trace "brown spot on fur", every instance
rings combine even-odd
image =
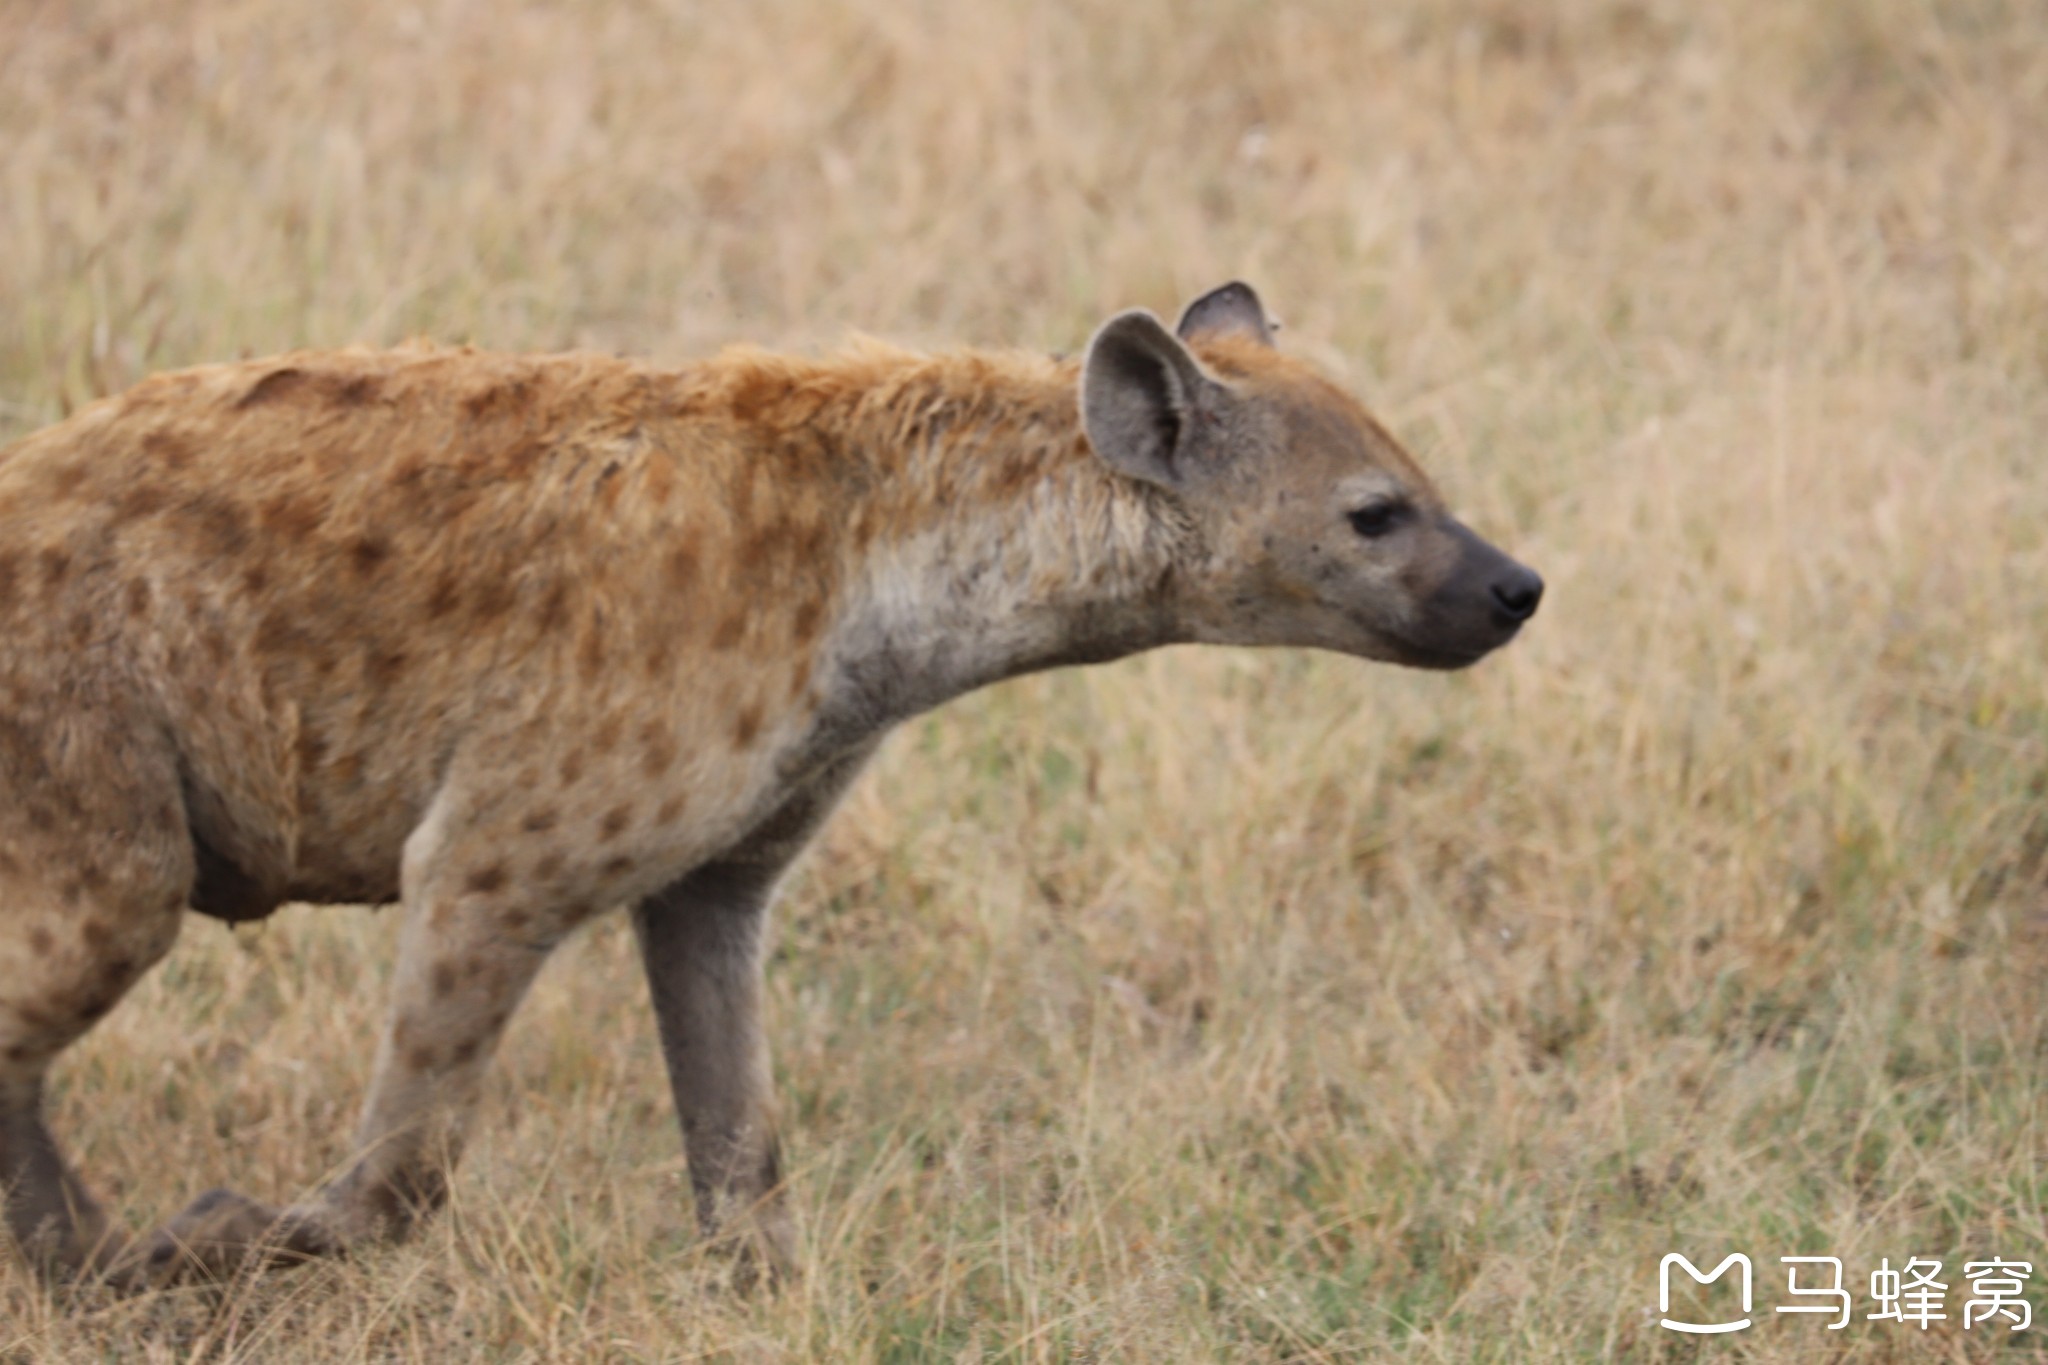
[[[743,750],[752,743],[759,731],[763,720],[762,709],[758,702],[750,702],[740,710],[734,722],[733,735],[735,746]]]
[[[591,742],[594,751],[601,756],[610,754],[618,745],[623,727],[623,718],[615,711],[604,716],[592,733]]]
[[[243,572],[243,583],[246,593],[251,596],[259,596],[267,589],[269,582],[269,573],[267,567],[261,562],[249,565]]]
[[[624,855],[618,855],[606,860],[600,868],[601,875],[607,879],[615,879],[622,876],[634,867],[634,859]]]
[[[642,752],[640,765],[644,775],[650,779],[659,777],[672,766],[677,756],[677,747],[671,731],[665,723],[658,720],[649,720],[641,730]]]
[[[616,838],[627,828],[631,821],[631,806],[623,803],[608,811],[603,817],[600,823],[600,842],[608,842]]]
[[[745,534],[736,547],[735,560],[739,574],[743,579],[752,580],[765,576],[777,551],[787,545],[787,523],[777,521],[754,527]]]
[[[434,997],[444,999],[453,993],[456,985],[456,974],[453,964],[445,960],[435,962],[431,970],[431,989]]]
[[[372,534],[359,536],[349,545],[348,556],[350,564],[358,576],[367,578],[375,573],[391,556],[392,548],[389,541],[384,537]]]
[[[563,869],[565,860],[561,851],[550,851],[537,861],[535,867],[535,875],[538,880],[551,883],[559,876]]]
[[[192,458],[193,450],[188,440],[180,435],[160,427],[147,432],[142,438],[141,449],[144,454],[160,462],[168,469],[174,472],[181,471],[188,466]]]
[[[562,579],[556,579],[549,586],[536,617],[536,625],[543,635],[553,635],[566,624],[568,613],[568,585]]]
[[[579,641],[578,658],[579,674],[585,682],[595,682],[604,671],[606,653],[602,632],[602,619],[594,617]]]
[[[43,580],[46,589],[53,589],[62,584],[70,571],[73,562],[70,553],[61,547],[51,546],[44,548],[40,555]]]
[[[226,559],[237,557],[246,547],[249,534],[248,519],[240,507],[225,499],[209,494],[201,494],[189,500],[179,511],[181,518],[190,525],[203,550],[213,558]]]
[[[297,616],[283,609],[278,609],[266,613],[259,625],[255,639],[256,650],[261,654],[270,656],[303,652],[312,641]]]
[[[792,621],[792,635],[794,642],[800,645],[808,644],[815,639],[821,624],[824,612],[823,602],[818,597],[809,597],[797,608]]]
[[[725,651],[735,648],[744,637],[747,624],[745,608],[735,607],[721,622],[711,641],[713,650]]]
[[[54,938],[44,926],[37,925],[28,933],[28,942],[31,949],[37,956],[47,956],[54,949]]]
[[[686,593],[695,587],[699,572],[699,561],[696,549],[688,545],[678,545],[669,550],[666,564],[667,586],[670,591],[679,594]]]
[[[394,465],[386,480],[388,486],[399,489],[409,489],[418,484],[425,478],[429,462],[424,456],[414,455],[401,460]]]
[[[655,819],[658,825],[668,825],[678,818],[686,803],[683,795],[675,794],[665,799],[658,808]]]
[[[529,833],[540,833],[555,827],[559,818],[558,812],[552,807],[543,807],[528,813],[521,822],[522,831]]]
[[[516,593],[512,580],[500,577],[487,577],[476,585],[471,604],[471,612],[476,624],[487,623],[509,612],[515,603]]]
[[[136,520],[155,514],[163,509],[168,500],[165,490],[156,484],[147,482],[138,482],[131,485],[122,492],[112,505],[116,522]]]
[[[302,774],[311,774],[318,771],[326,755],[328,747],[326,738],[318,728],[310,724],[303,724],[296,737],[295,748]]]
[[[489,865],[471,870],[465,881],[466,888],[471,892],[478,894],[492,894],[503,888],[507,880],[506,869],[502,863],[494,863]]]
[[[763,366],[737,374],[727,393],[727,405],[734,419],[742,425],[750,425],[761,421],[766,411],[777,404],[788,391],[788,383]]]
[[[812,518],[804,521],[790,533],[786,552],[793,563],[806,566],[817,565],[823,560],[828,534],[828,528],[822,519]]]
[[[461,593],[459,581],[454,570],[445,570],[438,576],[425,604],[428,617],[437,620],[450,614],[460,602]]]
[[[17,588],[19,574],[17,556],[11,552],[0,551],[0,604],[12,598]]]
[[[315,502],[281,494],[266,501],[259,509],[259,520],[264,529],[285,542],[294,544],[302,542],[313,535],[323,520],[322,510]]]
[[[421,1044],[410,1049],[406,1054],[406,1064],[411,1070],[422,1072],[434,1069],[436,1058],[435,1050],[429,1045]]]
[[[366,656],[364,672],[366,680],[372,688],[381,691],[388,690],[395,685],[408,663],[408,656],[405,651],[383,647],[373,647]]]
[[[480,418],[514,416],[530,405],[530,386],[525,378],[491,383],[469,394],[463,401],[464,412],[473,419]]]
[[[560,764],[559,773],[562,784],[573,785],[579,781],[585,769],[585,758],[580,750],[566,754]]]
[[[452,1053],[451,1062],[456,1066],[465,1066],[475,1058],[480,1048],[480,1041],[471,1037],[457,1044]]]

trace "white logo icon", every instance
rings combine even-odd
[[[1661,1326],[1676,1331],[1698,1334],[1717,1334],[1742,1330],[1752,1325],[1748,1315],[1752,1305],[1752,1266],[1749,1258],[1741,1253],[1731,1253],[1709,1273],[1703,1274],[1683,1255],[1671,1252],[1660,1261],[1659,1284],[1660,1312],[1665,1313]],[[1670,1270],[1674,1263],[1682,1268],[1697,1283],[1704,1286],[1718,1279],[1733,1265],[1740,1264],[1741,1308],[1745,1316],[1738,1321],[1712,1324],[1695,1324],[1670,1319]]]

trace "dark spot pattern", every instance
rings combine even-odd
[[[736,748],[744,749],[752,744],[759,732],[763,719],[761,706],[756,702],[750,702],[740,710],[734,722],[733,737]]]

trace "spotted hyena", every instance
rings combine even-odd
[[[673,370],[591,355],[520,357],[431,348],[316,352],[161,375],[0,452],[0,1178],[11,1236],[44,1266],[146,1283],[183,1268],[224,1269],[249,1251],[315,1255],[402,1233],[441,1200],[461,1121],[500,1032],[551,948],[607,906],[632,907],[702,1222],[734,1229],[776,1265],[790,1261],[759,1004],[764,908],[777,881],[891,726],[974,688],[1032,670],[1112,659],[1171,642],[1309,646],[1428,668],[1462,668],[1509,640],[1537,608],[1542,580],[1455,521],[1431,482],[1356,400],[1281,351],[1253,291],[1232,283],[1193,302],[1173,332],[1142,310],[1108,320],[1078,362],[1014,354],[912,354],[868,344],[820,361],[740,349]],[[403,903],[400,960],[351,1166],[306,1203],[280,1210],[216,1190],[140,1243],[110,1226],[39,1116],[46,1070],[170,947],[187,909],[233,922],[263,918],[288,900]]]

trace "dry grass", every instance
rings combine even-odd
[[[1960,1262],[1994,1254],[2032,1260],[2048,1311],[2043,1065],[2048,998],[2048,18],[2041,0],[1251,3],[565,4],[0,3],[0,436],[157,368],[291,346],[428,334],[515,349],[588,345],[683,358],[730,339],[826,345],[851,326],[905,339],[1074,347],[1104,314],[1246,275],[1289,323],[1286,341],[1340,369],[1410,438],[1476,523],[1547,572],[1553,594],[1529,638],[1469,676],[1425,678],[1309,655],[1181,652],[998,688],[905,728],[789,891],[772,971],[773,1031],[813,1274],[780,1296],[733,1297],[691,1237],[679,1150],[629,941],[613,922],[565,950],[512,1031],[449,1216],[412,1246],[256,1284],[129,1301],[51,1295],[0,1267],[0,1360],[783,1359],[1690,1360],[1696,1345],[1655,1326],[1657,1258],[1748,1250],[1760,1267],[1757,1327],[1705,1351],[1762,1361],[2017,1358],[2038,1335],[1961,1330],[1778,1317],[1781,1254],[1836,1253],[1858,1286],[1882,1255]],[[197,920],[170,961],[61,1070],[56,1118],[99,1183],[139,1225],[217,1182],[286,1197],[341,1160],[380,1008],[393,916],[293,908],[247,945]]]

